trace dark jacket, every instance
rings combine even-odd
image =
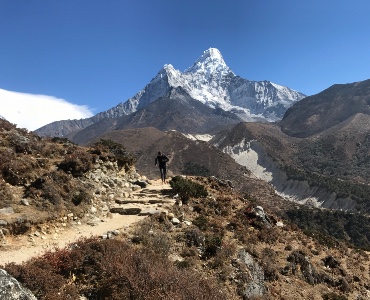
[[[155,165],[159,164],[159,168],[164,168],[166,167],[166,163],[169,161],[168,157],[163,154],[162,155],[158,155],[155,159]]]

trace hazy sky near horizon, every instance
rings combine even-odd
[[[32,95],[46,95],[63,104],[56,109],[43,109],[50,119],[73,119],[71,110],[80,112],[82,118],[111,108],[133,96],[153,78],[164,64],[171,64],[181,72],[191,66],[203,51],[211,47],[218,48],[227,64],[235,74],[250,80],[269,80],[309,95],[315,94],[336,83],[349,83],[370,78],[370,0],[318,0],[304,1],[290,0],[268,1],[232,0],[192,0],[184,1],[162,0],[65,0],[61,1],[0,0],[0,89],[24,94],[20,102],[16,96],[10,101],[0,94],[0,115],[9,118],[3,107],[12,104],[6,111],[16,110],[18,118],[8,120],[19,125],[26,118],[33,118],[41,123],[47,123],[21,105],[25,100],[42,109],[41,102]]]

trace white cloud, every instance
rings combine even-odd
[[[0,115],[10,122],[17,125],[20,128],[25,128],[32,131],[52,122],[62,120],[87,118],[94,115],[86,105],[78,105],[70,103],[65,100],[51,96],[30,94],[8,91],[0,89]]]

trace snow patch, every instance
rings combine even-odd
[[[194,140],[205,141],[207,142],[213,138],[213,136],[208,134],[182,134],[189,139]]]
[[[256,140],[247,141],[244,138],[240,143],[233,146],[228,146],[223,149],[223,153],[224,152],[228,154],[239,164],[248,168],[252,173],[255,177],[269,182],[273,180],[272,172],[268,171],[265,167],[258,163],[259,159],[258,152],[251,148],[251,144]]]
[[[271,157],[269,157],[260,144],[255,140],[248,141],[244,138],[240,143],[223,148],[222,151],[230,155],[237,163],[246,167],[251,171],[252,175],[259,179],[263,180],[270,183],[274,187],[277,194],[286,199],[298,203],[316,207],[320,207],[332,209],[350,210],[355,207],[356,203],[348,198],[337,198],[336,193],[330,193],[325,190],[310,186],[308,182],[288,179],[287,175],[279,168],[278,164],[273,161]]]

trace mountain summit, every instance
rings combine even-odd
[[[76,130],[80,130],[103,119],[110,118],[116,118],[136,112],[143,109],[151,103],[168,94],[171,89],[181,88],[186,94],[211,108],[228,111],[245,121],[276,121],[281,119],[288,108],[295,102],[305,97],[303,94],[283,86],[267,81],[250,81],[234,74],[226,64],[219,50],[215,48],[209,48],[197,59],[193,65],[182,72],[176,69],[170,64],[165,64],[151,81],[133,97],[104,112],[100,113],[89,119],[69,121],[61,121],[52,123],[41,128],[36,131],[39,135],[56,136],[64,136]]]
[[[215,48],[208,48],[196,61],[191,67],[182,72],[176,69],[171,65],[165,65],[146,87],[123,105],[126,114],[130,114],[154,101],[168,92],[169,88],[181,87],[191,96],[195,99],[213,108],[220,108],[224,110],[233,112],[246,121],[254,121],[258,120],[273,121],[280,120],[285,112],[293,103],[302,99],[305,95],[280,85],[267,81],[250,81],[242,78],[234,74],[231,69],[227,66],[219,50]]]
[[[202,73],[208,77],[216,72],[226,76],[231,71],[225,62],[219,50],[215,48],[210,48],[204,52],[192,66],[184,71],[184,73]]]

